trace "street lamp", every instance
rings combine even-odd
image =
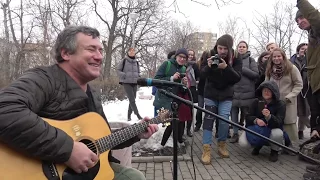
[[[130,20],[131,18],[132,32],[132,48],[135,48],[135,24],[134,26],[136,19],[137,19],[139,15],[136,13],[130,13],[129,16]]]

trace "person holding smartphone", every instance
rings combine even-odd
[[[254,100],[246,117],[246,127],[267,137],[277,142],[282,144],[284,139],[283,136],[283,132],[282,128],[286,112],[286,105],[284,101],[280,100],[280,96],[279,89],[276,83],[272,81],[264,81],[258,88],[256,92],[258,97]],[[239,141],[240,146],[245,147],[254,147],[251,155],[258,155],[261,148],[265,145],[271,145],[271,152],[269,158],[270,162],[276,162],[278,159],[278,152],[280,151],[280,147],[274,144],[268,142],[261,138],[250,133],[245,132],[240,136]]]

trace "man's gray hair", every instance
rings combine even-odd
[[[78,33],[82,33],[89,36],[92,36],[93,39],[101,36],[98,30],[94,28],[86,26],[67,26],[63,31],[59,33],[56,41],[54,47],[54,56],[57,62],[59,63],[64,61],[64,60],[61,55],[61,50],[64,49],[67,53],[74,54],[76,51],[77,47],[76,36]]]

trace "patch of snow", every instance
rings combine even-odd
[[[128,99],[121,101],[117,100],[108,102],[103,105],[103,109],[107,118],[109,122],[113,121],[116,122],[123,121],[127,121],[127,114],[129,103]],[[154,108],[153,104],[154,98],[151,93],[152,93],[152,87],[142,87],[138,89],[137,95],[136,102],[139,112],[142,117],[147,117],[151,118],[154,117]],[[166,127],[162,127],[162,124],[158,124],[159,130],[148,139],[143,139],[139,142],[135,143],[133,146],[133,152],[142,152],[141,148],[146,149],[153,149],[154,151],[158,150],[162,147],[160,143],[161,143],[162,137]],[[138,118],[132,113],[131,118],[132,120],[128,122],[132,124],[139,122]],[[173,147],[173,140],[171,135],[165,146]],[[152,98],[139,98],[139,95],[143,97],[147,97],[152,96]]]

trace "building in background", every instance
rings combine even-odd
[[[194,33],[190,33],[192,34],[188,35],[189,44],[189,48],[193,49],[195,51],[197,59],[198,58],[199,58],[204,50],[211,50],[215,46],[217,39],[217,33],[205,32],[196,32]]]

